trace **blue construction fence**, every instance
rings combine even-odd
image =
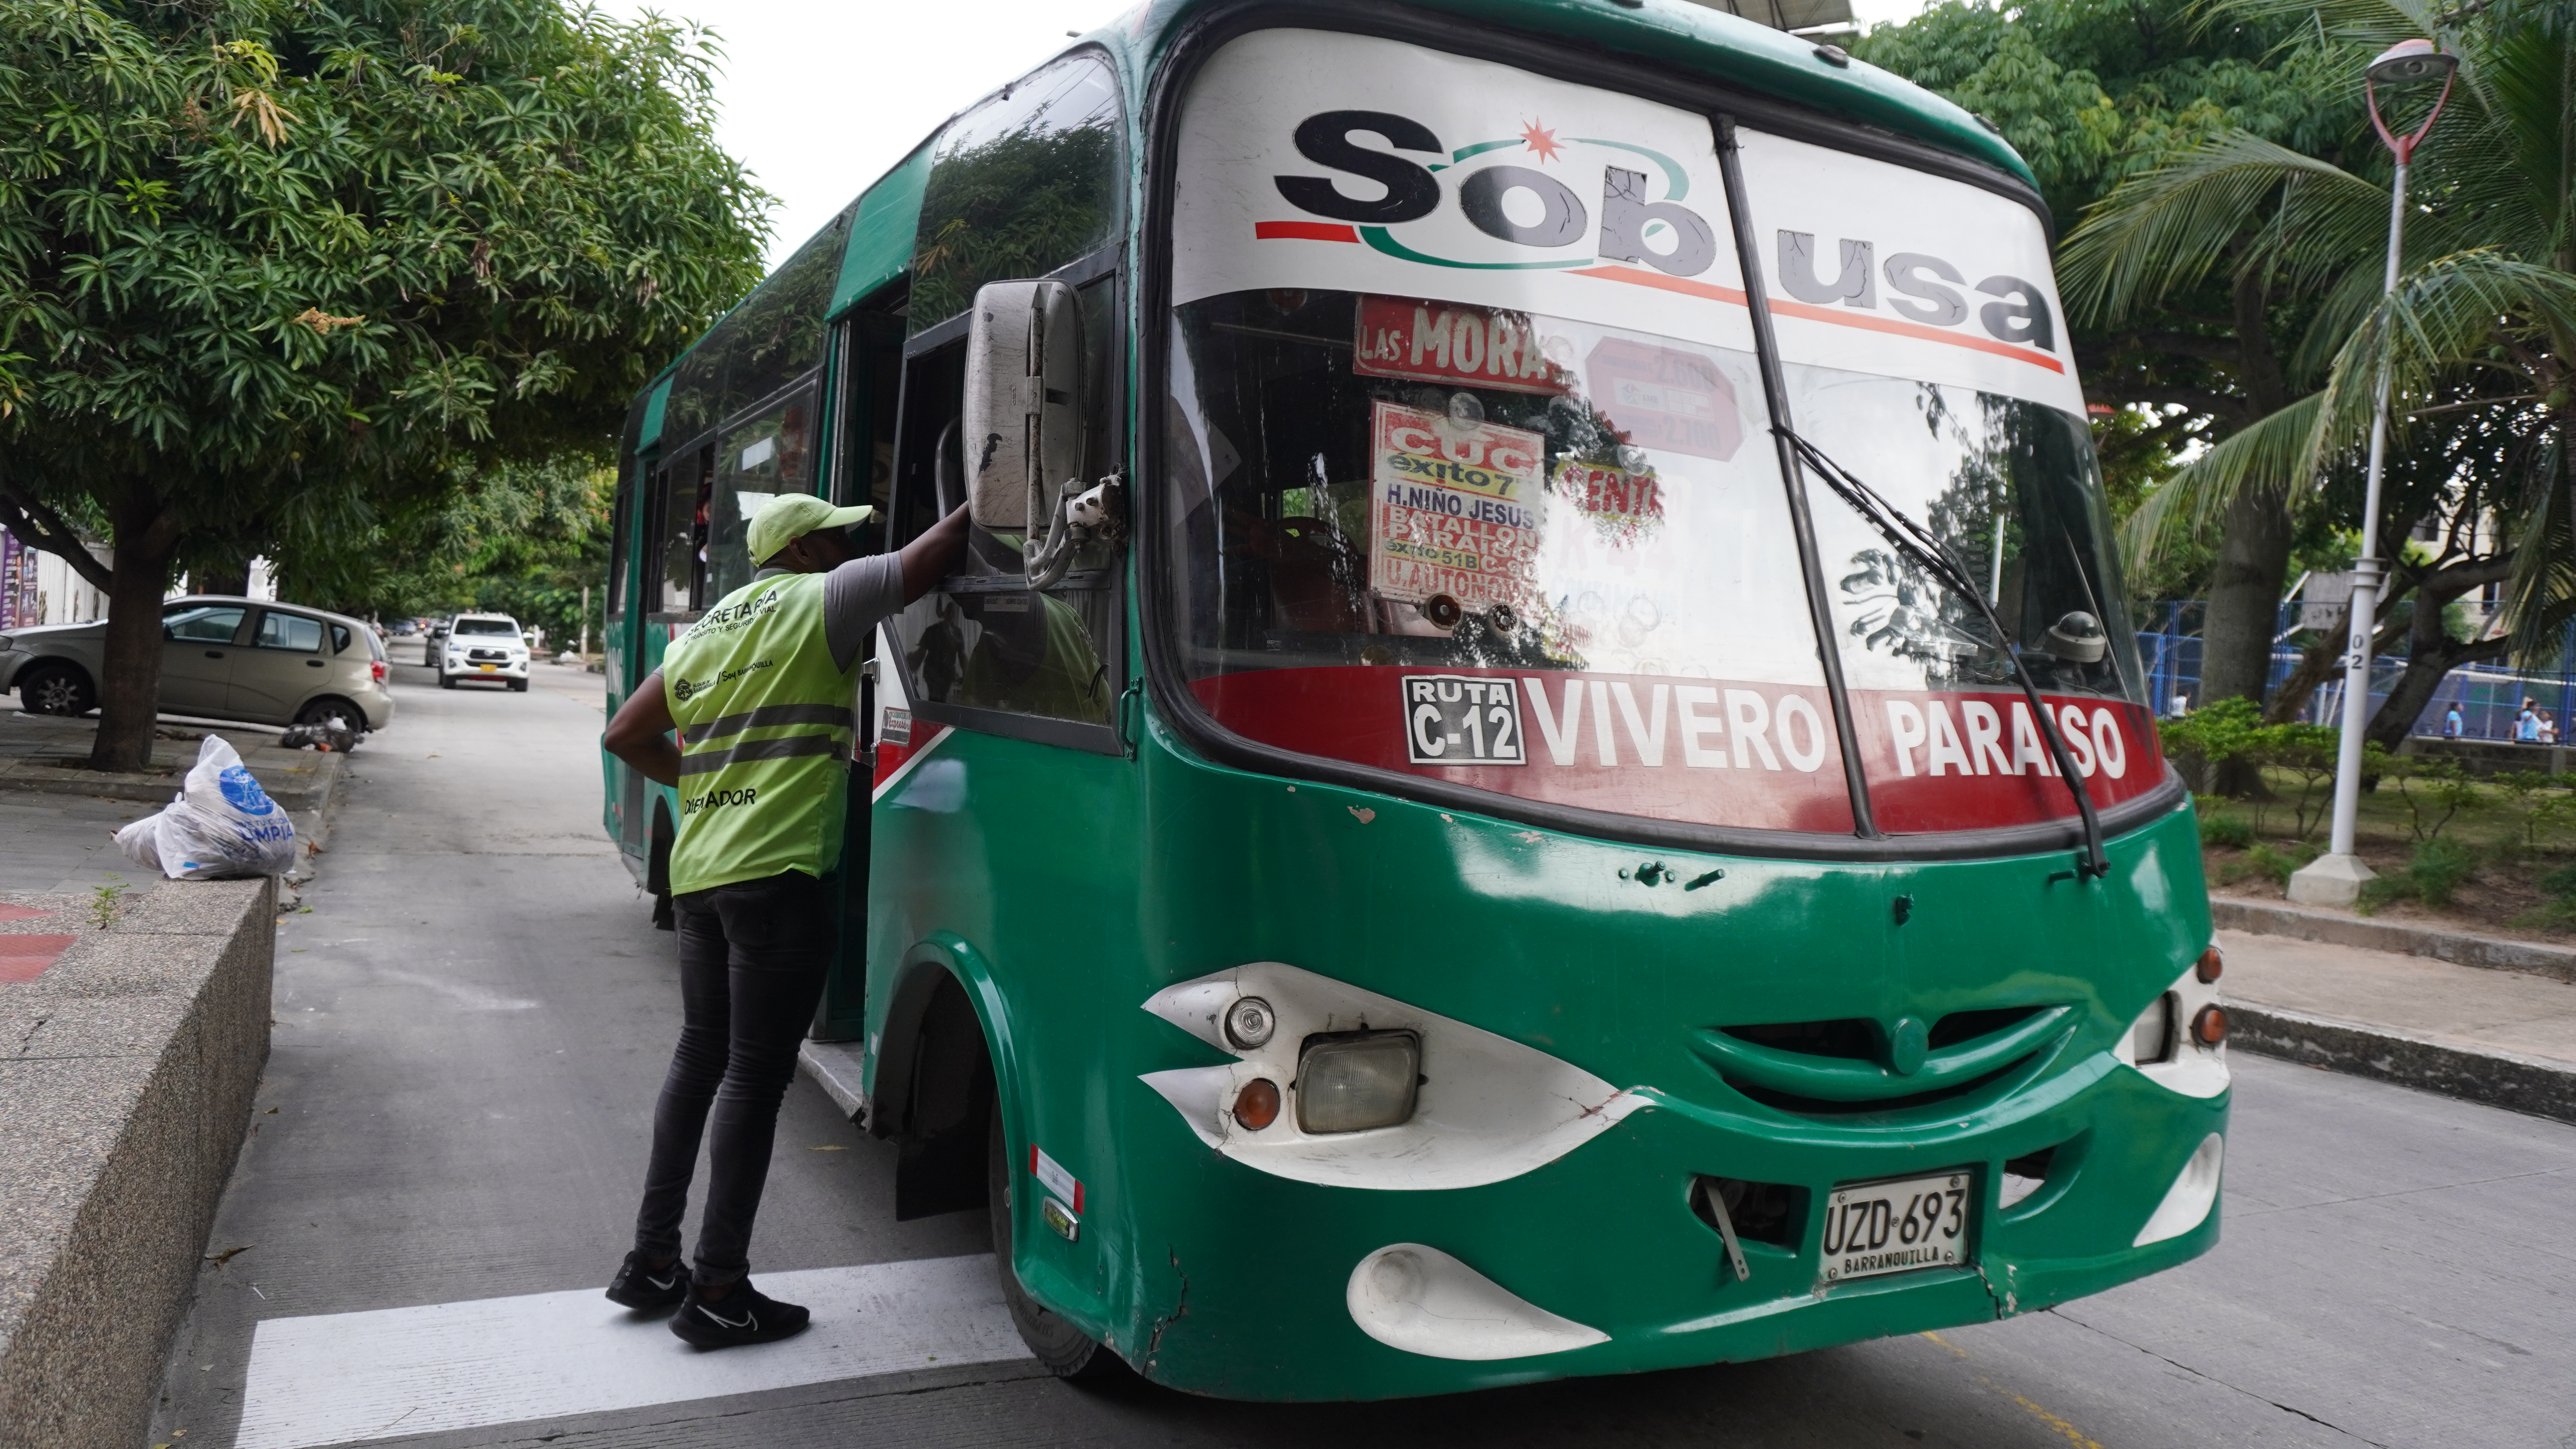
[[[2569,722],[2576,719],[2576,627],[2561,644],[2557,669],[2537,672],[2500,663],[2464,665],[2449,672],[2415,723],[2413,734],[2442,735],[2448,711],[2456,705],[2461,714],[2460,737],[2510,741],[2523,700],[2528,699],[2556,726],[2556,739],[2566,740]],[[2175,717],[2199,706],[2202,640],[2198,626],[2204,606],[2196,600],[2146,605],[2147,626],[2138,637],[2151,697],[2160,716]],[[2288,641],[2302,628],[2302,605],[2283,605],[2277,627],[2267,692],[2279,690],[2300,663],[2304,651]],[[2341,723],[2345,677],[2340,671],[2311,694],[2296,717],[2303,721],[2333,725]],[[2371,669],[2372,709],[2388,696],[2406,666],[2403,657],[2377,656]]]

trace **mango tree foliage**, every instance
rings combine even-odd
[[[584,588],[591,590],[587,615],[594,642],[598,637],[611,536],[614,469],[582,455],[566,453],[535,461],[485,466],[471,481],[403,514],[386,516],[359,547],[312,558],[283,558],[299,600],[353,614],[391,619],[478,609],[510,613],[524,626],[544,628],[550,645],[572,646],[582,626]]]
[[[711,141],[711,51],[702,35],[653,19],[630,23],[540,0],[0,0],[0,523],[71,561],[112,599],[96,765],[135,769],[148,749],[159,662],[158,602],[178,561],[239,559],[254,549],[312,556],[370,537],[373,522],[431,500],[486,461],[604,450],[629,394],[759,276],[761,192]],[[113,570],[93,564],[72,537],[86,527],[114,544]]]
[[[1856,53],[1943,94],[1985,118],[2026,157],[2065,233],[2110,192],[2214,134],[2255,135],[2288,154],[2335,158],[2370,141],[2356,85],[2314,50],[2289,45],[2300,23],[2290,16],[2214,15],[2186,0],[2043,0],[2009,9],[1949,0],[1902,26],[1875,29]],[[2060,267],[2089,396],[2130,413],[2097,431],[2115,497],[2151,496],[2185,449],[2234,434],[2289,403],[2300,391],[2291,351],[2314,301],[2261,267],[2204,276],[2135,307],[2105,306],[2079,251]],[[2222,523],[2159,556],[2131,560],[2136,576],[2206,597],[2203,699],[2261,698],[2269,669],[2276,614],[2295,548],[2328,542],[2312,520],[2304,530],[2283,486],[2249,491]],[[2234,218],[2242,245],[2250,245],[2264,219],[2251,210]]]

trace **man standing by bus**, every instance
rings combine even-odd
[[[763,505],[745,531],[757,574],[693,623],[608,723],[604,747],[649,778],[681,790],[681,813],[668,865],[679,950],[683,1027],[657,1106],[636,1239],[607,1292],[628,1308],[678,1307],[671,1331],[701,1349],[786,1338],[808,1325],[808,1310],[764,1297],[748,1280],[747,1245],[765,1182],[779,1105],[796,1069],[798,1045],[817,1007],[835,942],[835,911],[819,880],[839,861],[856,716],[858,671],[880,622],[926,592],[957,565],[968,533],[962,507],[895,554],[858,558],[846,530],[872,516],[870,507],[835,508],[813,495],[781,494]],[[710,1176],[693,1268],[681,1266],[681,1221],[702,1135],[707,1137]]]

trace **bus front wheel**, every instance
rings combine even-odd
[[[1012,1197],[1015,1185],[997,1092],[987,1131],[988,1199],[992,1241],[1000,1280],[1015,1326],[1034,1356],[1058,1378],[1094,1384],[1123,1374],[1125,1365],[1115,1352],[1088,1336],[1068,1320],[1039,1304],[1022,1286],[1014,1267]]]

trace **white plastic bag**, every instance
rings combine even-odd
[[[296,837],[291,820],[242,765],[238,753],[222,738],[210,735],[203,740],[198,760],[188,773],[183,793],[156,815],[133,823],[118,832],[118,844],[135,864],[158,868],[170,879],[207,879],[286,874],[296,863]]]
[[[113,833],[116,844],[131,862],[146,869],[157,871],[161,868],[158,846],[159,813],[134,820]]]

